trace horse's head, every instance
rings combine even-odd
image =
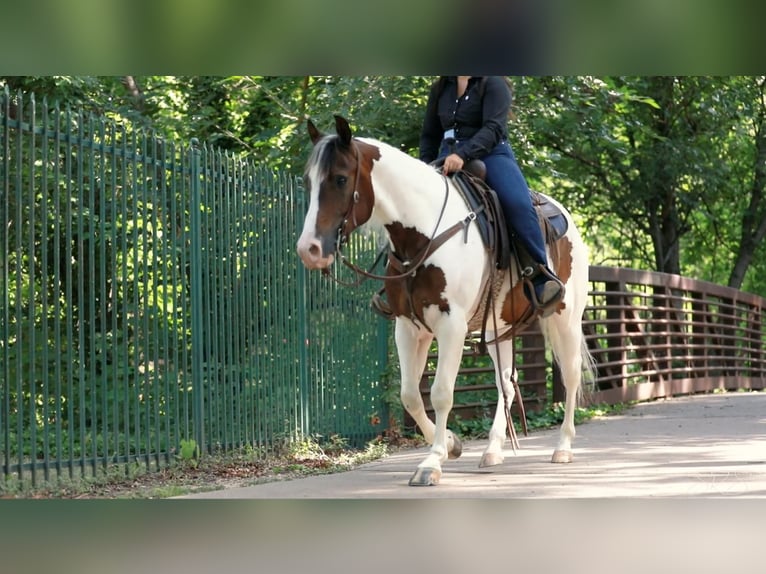
[[[305,266],[310,269],[325,269],[333,263],[335,254],[355,228],[365,223],[370,217],[374,203],[374,197],[370,176],[374,159],[379,159],[379,154],[376,148],[353,138],[348,122],[336,114],[336,135],[324,135],[308,120],[308,132],[314,146],[305,170],[304,181],[310,196],[310,203],[302,232],[297,244],[297,251]]]

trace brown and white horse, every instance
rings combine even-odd
[[[385,285],[391,307],[396,315],[395,338],[401,369],[401,401],[419,427],[431,448],[410,479],[410,485],[430,485],[439,483],[445,459],[459,457],[462,447],[459,440],[447,427],[447,419],[453,404],[453,392],[467,334],[481,327],[487,280],[495,263],[486,250],[466,202],[454,187],[452,180],[430,166],[385,143],[367,138],[355,138],[346,120],[336,115],[336,135],[322,135],[309,119],[308,129],[314,148],[307,163],[304,181],[310,196],[310,204],[296,249],[307,269],[325,269],[333,263],[338,249],[353,230],[364,224],[385,228],[390,248],[409,272],[406,279],[386,279]],[[569,222],[566,234],[560,240],[551,263],[565,285],[565,298],[559,310],[540,322],[545,336],[561,371],[566,391],[565,416],[551,462],[571,462],[575,407],[583,373],[591,373],[592,362],[584,341],[581,322],[588,291],[588,252],[569,214],[561,208]],[[505,397],[514,398],[511,340],[487,346],[496,368],[499,401],[480,467],[502,464],[506,432]],[[498,291],[487,328],[496,328],[498,334],[515,322],[519,301],[524,301],[516,271],[506,271],[496,283]],[[436,421],[429,420],[418,388],[434,336],[438,344],[438,363],[430,395]],[[428,248],[433,238],[460,221],[465,227],[434,250]],[[491,340],[496,334],[488,329],[486,339]]]

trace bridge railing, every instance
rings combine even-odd
[[[722,389],[758,389],[766,387],[766,328],[762,317],[766,302],[764,297],[708,282],[670,274],[622,268],[591,266],[589,300],[584,315],[583,327],[588,345],[597,365],[597,379],[585,388],[584,401],[593,404],[611,404]],[[529,411],[541,410],[552,403],[564,400],[565,392],[557,369],[553,367],[536,323],[518,339],[516,360],[525,408]],[[492,415],[497,396],[491,362],[487,356],[480,356],[467,346],[457,383],[453,414],[467,420]],[[429,410],[429,391],[435,365],[434,354],[420,383]]]
[[[584,327],[589,346],[599,367],[596,385],[589,397],[590,402],[615,402],[648,399],[718,389],[763,388],[766,384],[766,331],[762,317],[766,299],[757,295],[699,280],[664,273],[595,266],[590,269],[591,284],[590,303],[585,313]]]

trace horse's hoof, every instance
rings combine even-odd
[[[572,451],[568,450],[555,450],[552,456],[551,461],[553,463],[571,463],[573,460],[573,456]]]
[[[448,453],[448,459],[456,459],[460,457],[462,453],[462,443],[458,437],[453,433],[453,444],[452,448]]]
[[[408,482],[410,486],[434,486],[438,484],[441,476],[441,471],[437,469],[422,469],[418,468]]]
[[[485,453],[482,457],[479,466],[479,468],[494,466],[498,465],[503,463],[504,459],[504,455],[497,453]]]

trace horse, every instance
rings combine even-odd
[[[494,279],[496,296],[486,303],[487,283],[496,264],[485,247],[468,204],[456,190],[453,178],[401,150],[376,139],[354,136],[346,118],[335,115],[335,134],[322,134],[309,118],[306,125],[313,147],[304,171],[304,184],[311,198],[296,249],[306,269],[327,271],[354,230],[362,226],[385,230],[388,246],[401,262],[399,274],[389,265],[384,283],[395,318],[395,339],[401,374],[400,402],[417,424],[431,449],[408,480],[411,486],[438,485],[444,461],[461,456],[461,440],[446,426],[453,403],[453,392],[467,336],[481,327],[490,342],[487,349],[494,365],[498,402],[487,444],[478,466],[483,468],[502,464],[507,431],[513,432],[507,407],[516,395],[512,337],[501,341],[500,333],[518,320],[520,303],[524,300],[519,273],[513,265]],[[561,371],[566,392],[565,413],[551,463],[568,463],[573,460],[572,443],[575,436],[574,413],[584,374],[592,374],[593,364],[583,336],[582,319],[588,295],[588,251],[568,211],[556,203],[568,221],[567,231],[558,241],[556,262],[548,245],[549,262],[566,288],[559,310],[540,320],[541,330]],[[433,338],[438,346],[437,364],[431,391],[434,421],[427,416],[419,385]],[[461,229],[434,249],[435,238],[450,227]],[[489,321],[480,320],[488,306]]]

